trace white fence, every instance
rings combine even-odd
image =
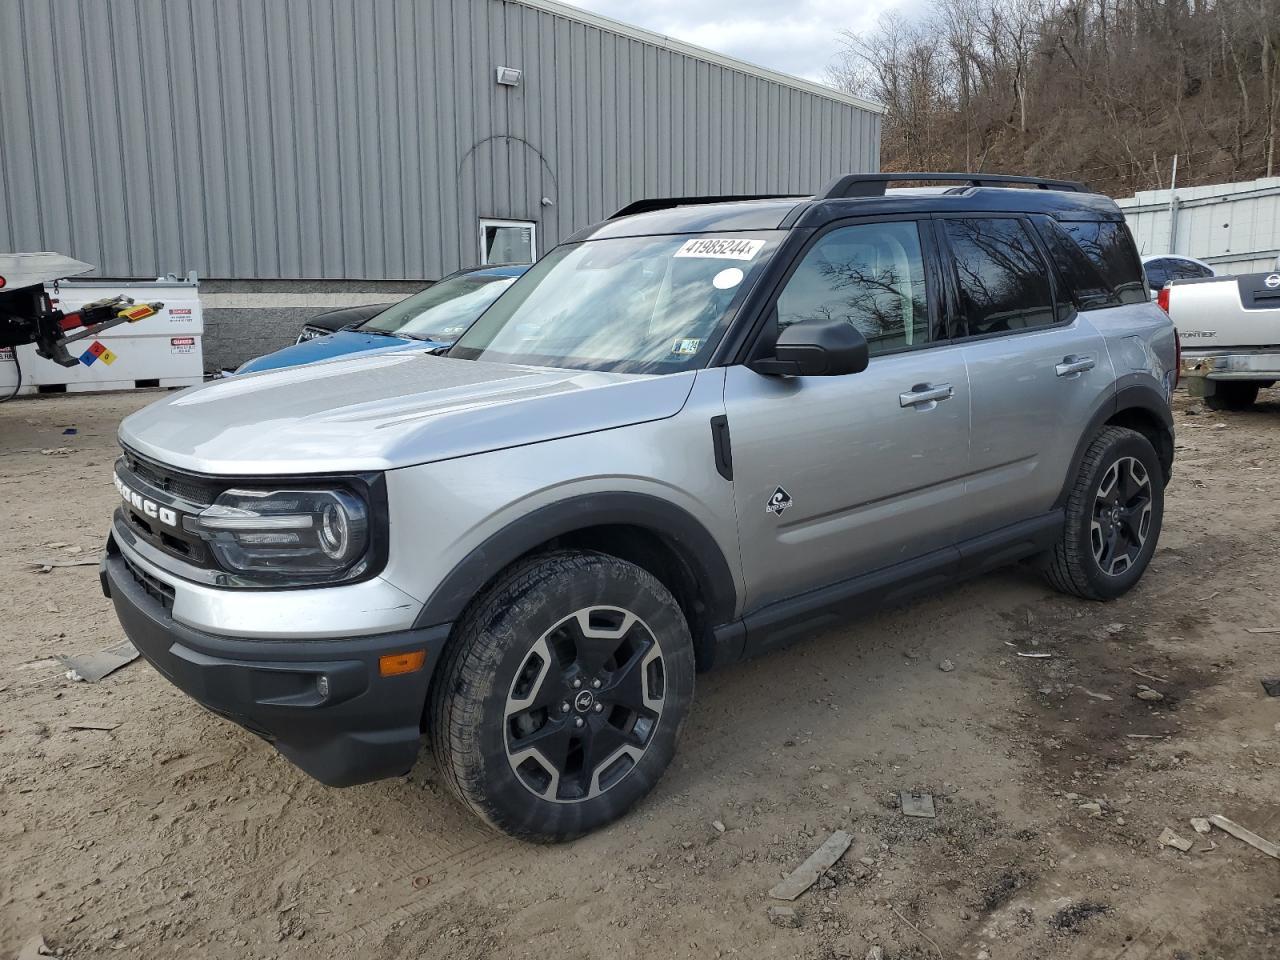
[[[1178,188],[1171,199],[1171,190],[1142,191],[1130,198],[1118,200],[1142,255],[1177,253],[1211,263],[1220,274],[1236,274],[1265,271],[1273,268],[1280,253],[1280,176],[1246,182]]]

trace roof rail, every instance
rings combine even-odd
[[[871,174],[851,174],[840,177],[832,181],[816,195],[816,199],[829,199],[882,196],[890,182],[911,181],[954,183],[977,187],[1031,186],[1040,189],[1079,192],[1090,192],[1082,182],[1034,177],[994,174],[945,172],[882,172]]]
[[[756,194],[754,195],[730,195],[698,197],[651,198],[634,201],[620,209],[609,217],[610,220],[626,216],[689,205],[700,205],[726,202],[777,199],[807,199],[811,194]]]

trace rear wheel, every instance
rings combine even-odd
[[[460,622],[432,694],[431,733],[436,756],[447,781],[462,800],[491,825],[510,834],[530,839],[565,840],[618,819],[650,790],[669,764],[692,700],[695,662],[688,627],[675,599],[656,578],[635,565],[601,554],[565,552],[542,555],[516,565],[471,606]]]
[[[1067,502],[1063,534],[1058,544],[1053,548],[1045,574],[1055,589],[1089,599],[1108,600],[1124,594],[1141,578],[1157,545],[1163,514],[1163,474],[1156,452],[1147,438],[1133,430],[1119,427],[1106,427],[1093,439],[1081,463]]]
[[[1259,383],[1251,381],[1215,381],[1213,392],[1205,397],[1205,403],[1208,408],[1215,410],[1242,410],[1251,407],[1256,401],[1260,387]]]

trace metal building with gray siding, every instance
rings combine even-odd
[[[877,105],[547,0],[8,0],[0,5],[0,250],[56,250],[97,265],[105,276],[142,277],[195,270],[203,277],[243,279],[434,279],[481,258],[481,222],[489,219],[530,225],[539,255],[579,228],[640,197],[811,191],[838,173],[878,170],[881,110]],[[499,83],[500,66],[521,71],[517,86]],[[498,232],[499,242],[518,249],[523,233]]]
[[[1175,197],[1170,190],[1143,191],[1130,198],[1118,200],[1141,253],[1145,255],[1180,254],[1209,262],[1219,274],[1241,274],[1271,270],[1280,256],[1280,176],[1242,182],[1177,188]]]

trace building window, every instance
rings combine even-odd
[[[480,223],[480,264],[511,264],[532,263],[536,258],[536,226],[533,222],[489,219],[482,219]]]

